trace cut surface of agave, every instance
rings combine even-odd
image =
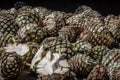
[[[69,66],[67,60],[65,59],[61,59],[61,54],[59,53],[52,53],[51,51],[47,51],[44,55],[43,53],[44,49],[43,50],[43,45],[42,45],[34,57],[31,63],[31,69],[37,73],[41,75],[51,75],[55,73],[60,74],[64,74],[69,70]]]
[[[4,47],[5,51],[8,52],[15,52],[19,55],[22,56],[26,54],[29,50],[29,46],[26,44],[17,44],[19,45],[13,44],[9,44],[8,46]]]

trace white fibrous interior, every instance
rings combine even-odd
[[[61,56],[61,54],[59,53],[53,53],[50,51],[49,50],[43,58],[42,55],[42,54],[44,50],[43,51],[43,47],[42,45],[34,57],[31,63],[31,68],[33,71],[37,71],[35,72],[42,75],[52,75],[53,73],[64,74],[68,71],[70,66],[68,64],[67,60],[63,59],[65,60],[60,60]]]
[[[5,51],[8,52],[15,52],[20,55],[22,56],[26,54],[29,50],[29,48],[27,44],[17,44],[19,45],[14,44],[10,44],[6,47],[4,47]]]

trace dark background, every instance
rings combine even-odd
[[[96,10],[103,15],[105,15],[105,16],[109,14],[119,15],[120,13],[120,4],[119,0],[111,0],[113,1],[107,0],[67,0],[69,1],[65,0],[25,0],[23,1],[30,5],[35,6],[41,6],[45,7],[49,9],[55,10],[59,10],[67,12],[74,12],[77,7],[81,5],[86,5],[91,7],[92,9]],[[14,3],[18,1],[21,1],[19,0],[14,1],[16,0],[7,0],[9,1],[5,0],[1,0],[0,3],[0,8],[4,9],[8,9],[12,7],[13,7]]]

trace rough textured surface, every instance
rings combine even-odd
[[[0,27],[0,44],[1,52],[0,56],[5,55],[5,56],[0,58],[0,62],[1,66],[0,67],[1,73],[0,75],[6,78],[11,77],[16,77],[16,74],[22,71],[17,80],[29,77],[28,79],[33,79],[38,77],[39,80],[58,80],[58,78],[61,80],[65,80],[71,78],[74,80],[86,79],[90,80],[99,79],[105,80],[107,74],[110,79],[119,79],[119,75],[120,59],[120,54],[119,56],[120,51],[118,48],[120,35],[119,34],[119,24],[120,20],[119,16],[109,15],[105,17],[93,9],[89,7],[83,5],[76,9],[75,13],[66,13],[66,12],[50,10],[43,7],[35,7],[27,5],[23,6],[25,5],[22,3],[18,3],[17,5],[16,3],[16,8],[12,8],[8,10],[1,10],[0,13],[0,22],[1,20]],[[37,43],[34,45],[30,45],[28,50],[28,46],[26,47],[22,47],[18,46],[10,47],[10,50],[13,50],[12,54],[7,54],[9,55],[2,54],[2,52],[6,46],[7,45],[15,45],[26,44],[30,42],[31,43]],[[24,54],[24,50],[28,51],[24,57],[19,56],[18,59],[22,59],[21,63],[25,63],[22,65],[16,64],[17,60],[14,56],[13,57],[15,50],[22,52],[16,55],[16,56]],[[23,69],[20,71],[16,72],[16,67],[18,68],[21,66]],[[36,44],[38,44],[38,47],[36,47]],[[10,61],[14,61],[11,64]],[[33,71],[34,73],[30,72]],[[113,73],[116,72],[116,74]]]
[[[87,76],[87,80],[109,80],[109,78],[106,72],[107,72],[106,68],[104,66],[100,65],[96,65],[90,73],[88,77]]]

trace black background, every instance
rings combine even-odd
[[[105,16],[109,14],[119,15],[120,13],[120,4],[119,0],[111,0],[113,1],[107,0],[25,0],[23,1],[30,5],[35,6],[41,6],[45,7],[49,9],[55,10],[59,10],[67,12],[74,12],[77,7],[81,5],[86,5],[91,7],[92,9],[96,10],[103,15],[105,15]],[[9,1],[5,0],[0,0],[0,8],[4,9],[8,9],[12,7],[13,7],[14,3],[18,1],[16,0],[17,1],[13,0],[7,0]],[[19,1],[21,0],[17,0]]]

